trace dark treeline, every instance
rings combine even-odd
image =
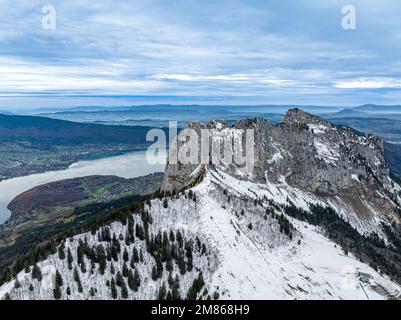
[[[49,254],[55,253],[57,245],[65,239],[74,235],[85,232],[95,230],[102,226],[117,220],[123,219],[143,206],[142,200],[150,197],[135,195],[105,203],[91,204],[84,207],[76,208],[73,214],[75,219],[68,223],[61,222],[48,226],[42,226],[24,233],[16,239],[15,243],[9,246],[0,249],[0,285],[10,280],[27,265],[31,265],[47,258]]]

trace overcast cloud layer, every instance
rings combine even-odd
[[[401,96],[401,0],[354,0],[348,3],[355,6],[357,15],[357,30],[344,30],[341,26],[342,15],[341,8],[347,1],[285,0],[228,0],[211,1],[169,0],[96,1],[88,0],[48,1],[23,1],[0,0],[0,107],[12,105],[11,101],[34,100],[26,96],[47,96],[53,99],[59,96],[96,96],[113,95],[136,96],[188,97],[185,101],[199,103],[203,101],[218,101],[224,103],[287,103],[325,105],[352,105],[366,103],[399,104]],[[57,26],[56,30],[43,30],[41,8],[48,3],[56,8]]]

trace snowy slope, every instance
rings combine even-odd
[[[272,184],[262,189],[260,185],[238,180],[220,171],[208,169],[202,182],[193,188],[194,199],[190,199],[188,190],[178,196],[168,197],[168,205],[166,209],[162,199],[154,199],[145,208],[153,219],[149,227],[150,234],[156,234],[160,231],[180,230],[186,239],[200,238],[207,248],[207,253],[203,255],[194,249],[194,270],[181,276],[177,265],[174,264],[173,276],[179,275],[181,296],[185,297],[188,289],[201,271],[205,282],[201,292],[207,289],[208,295],[218,291],[220,298],[228,299],[381,299],[397,297],[400,287],[350,255],[346,255],[343,250],[322,235],[318,228],[288,217],[292,225],[291,238],[280,231],[280,227],[272,214],[266,215],[267,207],[279,214],[278,209],[272,209],[272,199],[279,204],[290,200],[300,207],[306,208],[309,201],[320,201],[312,195],[303,194],[289,188],[285,191],[278,186]],[[32,275],[23,271],[17,276],[21,288],[15,288],[15,280],[0,287],[0,298],[9,292],[11,299],[53,299],[54,280],[56,269],[62,274],[64,284],[62,288],[64,299],[112,299],[111,290],[105,283],[113,276],[110,272],[111,263],[108,262],[105,273],[101,276],[97,263],[91,275],[91,262],[86,258],[85,262],[87,269],[86,273],[79,272],[84,292],[79,293],[72,269],[68,269],[67,259],[61,260],[55,254],[39,264],[43,274],[43,281],[32,280]],[[144,253],[144,262],[136,265],[141,277],[141,285],[137,293],[129,289],[128,299],[155,299],[163,281],[168,289],[168,272],[164,268],[163,277],[154,281],[151,276],[151,270],[155,263],[154,259],[146,250],[145,242],[137,239],[127,247],[122,240],[119,262],[113,262],[116,271],[122,269],[124,247],[129,253],[129,262],[133,247]],[[90,246],[99,244],[99,230],[96,234],[86,233],[65,241],[65,252],[69,247],[74,257],[73,267],[78,266],[76,252],[79,239],[86,239]],[[111,234],[125,235],[128,228],[118,221],[110,225]],[[370,275],[369,283],[364,283],[360,272]],[[140,216],[135,215],[134,219],[135,223],[142,224]],[[72,294],[67,296],[65,292],[68,285]],[[90,293],[90,288],[97,289],[93,297]],[[28,290],[32,282],[34,291]],[[118,288],[118,298],[122,298]]]
[[[266,224],[263,218],[253,216],[254,212],[246,213],[244,217],[238,218],[229,211],[224,209],[209,196],[210,192],[207,187],[198,186],[199,193],[204,195],[202,199],[202,215],[204,220],[210,219],[214,222],[209,224],[206,233],[220,249],[221,255],[221,265],[214,275],[213,282],[218,286],[226,288],[226,297],[232,299],[380,299],[385,297],[378,292],[384,292],[379,288],[384,287],[389,293],[397,295],[400,287],[379,274],[369,267],[350,256],[345,255],[343,251],[325,237],[313,226],[291,219],[297,231],[296,240],[274,242],[277,238],[272,238],[270,242],[263,241],[259,232],[245,228],[249,221],[254,225],[261,224],[259,228],[262,234],[268,233],[272,227],[269,220]],[[359,272],[367,273],[373,276],[372,285],[365,285],[360,281]],[[238,182],[237,186],[241,188],[242,183]]]

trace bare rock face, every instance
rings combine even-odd
[[[352,187],[357,187],[361,184],[379,187],[388,182],[389,172],[383,156],[383,143],[380,138],[372,135],[366,136],[360,135],[348,128],[339,128],[326,121],[297,109],[288,111],[283,123],[273,125],[265,119],[241,120],[231,127],[224,121],[213,121],[205,125],[201,123],[191,123],[188,128],[193,129],[198,133],[203,129],[209,129],[214,137],[225,130],[227,137],[231,131],[241,129],[254,129],[255,151],[255,162],[253,174],[249,178],[262,182],[267,180],[276,181],[284,177],[289,184],[314,192],[319,192],[327,194],[335,194],[342,190]],[[168,163],[166,167],[163,189],[178,189],[184,187],[193,172],[198,166],[194,164],[172,164]],[[172,152],[177,152],[185,143],[179,143],[172,146]],[[235,171],[231,172],[235,175]]]
[[[383,156],[383,141],[375,135],[363,135],[349,128],[336,126],[318,117],[297,109],[288,111],[283,122],[273,126],[269,121],[262,119],[242,120],[231,126],[222,121],[214,121],[207,124],[195,123],[188,127],[197,130],[207,128],[211,133],[212,138],[228,138],[233,131],[250,129],[254,129],[254,166],[253,171],[245,176],[239,173],[235,166],[219,166],[219,168],[236,177],[260,183],[286,183],[293,187],[316,194],[323,197],[339,198],[351,206],[359,215],[368,216],[377,208],[387,213],[393,212],[395,207],[391,200],[399,201],[399,187],[389,178],[389,170]],[[162,186],[163,190],[179,190],[191,181],[199,170],[197,165],[180,163],[175,164],[167,163],[164,179]],[[185,147],[185,143],[179,143],[171,147],[173,152]],[[366,200],[371,204],[366,206]]]
[[[257,162],[257,176],[262,177],[264,173],[267,179],[275,181],[284,176],[287,182],[302,189],[329,195],[337,194],[350,188],[360,189],[361,185],[381,188],[383,184],[388,182],[389,172],[383,156],[383,142],[375,136],[365,136],[359,135],[350,128],[339,128],[317,117],[296,109],[288,112],[283,123],[275,126],[269,126],[267,131],[258,124],[255,134],[256,144],[261,146]]]

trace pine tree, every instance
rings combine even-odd
[[[174,242],[175,240],[175,236],[173,231],[171,229],[170,232],[169,236],[170,242]]]
[[[82,273],[86,273],[87,269],[86,268],[86,264],[84,260],[84,258],[81,262],[80,267],[81,267],[81,271]]]
[[[17,289],[21,287],[21,284],[19,280],[17,278],[14,283],[14,288]]]
[[[73,275],[78,287],[78,290],[81,294],[83,291],[83,290],[79,274],[78,270],[75,266],[74,271],[74,275]]]
[[[60,288],[60,287],[56,281],[55,285],[55,289],[54,287],[53,292],[54,299],[59,300],[61,299],[62,294]]]
[[[135,269],[134,276],[134,289],[132,290],[137,291],[138,291],[139,288],[141,284],[141,281],[140,276],[138,270]]]
[[[178,230],[176,235],[176,239],[178,244],[181,249],[183,245],[183,238],[181,233],[180,230]]]
[[[130,264],[130,268],[133,269],[135,268],[135,262],[134,257],[131,257]]]
[[[172,299],[175,300],[181,300],[181,297],[179,289],[179,283],[177,282],[175,282],[172,289]]]
[[[187,269],[190,273],[193,269],[193,257],[192,253],[193,249],[192,240],[191,242],[187,242],[185,246],[185,254],[187,258]]]
[[[121,248],[121,246],[119,240],[118,241],[115,233],[113,235],[112,242],[112,246],[114,246],[118,254],[119,252],[120,254]]]
[[[124,262],[128,262],[129,258],[128,252],[127,252],[126,248],[124,249],[123,258]]]
[[[164,231],[163,234],[162,246],[165,248],[169,243],[169,241],[167,231]]]
[[[171,254],[169,254],[167,255],[166,266],[166,270],[170,272],[173,271],[174,268],[173,261]]]
[[[205,284],[203,277],[203,275],[201,271],[198,276],[194,281],[193,286],[196,292],[199,293],[200,293],[202,288]]]
[[[113,240],[113,242],[111,246],[111,255],[114,261],[117,262],[118,260],[118,249],[117,245],[116,245]],[[117,241],[118,243],[118,240],[114,240]]]
[[[77,263],[78,265],[82,263],[83,259],[83,244],[81,240],[80,239],[79,244],[77,248]]]
[[[60,260],[64,260],[65,258],[65,246],[63,241],[60,246],[58,248],[58,256]]]
[[[138,224],[136,224],[135,230],[135,234],[139,239],[143,241],[145,238],[144,230],[142,226]]]
[[[191,286],[188,290],[186,298],[186,300],[196,300],[197,296],[197,294],[193,286]]]
[[[123,266],[122,271],[124,277],[128,277],[128,268],[125,262],[124,262]]]
[[[91,260],[91,274],[95,274],[94,273],[96,266],[94,260]]]
[[[166,300],[166,287],[164,281],[162,285],[159,289],[158,294],[158,300]]]
[[[33,267],[32,272],[32,277],[33,279],[37,279],[40,283],[42,280],[42,274],[40,269],[36,263]]]
[[[124,281],[124,279],[122,273],[119,271],[118,270],[116,277],[116,285],[120,287],[121,287],[121,286]]]
[[[3,299],[6,300],[11,300],[11,297],[9,293],[6,293]]]
[[[152,280],[156,281],[158,277],[157,274],[157,270],[155,265],[154,267],[153,265],[151,274]]]
[[[172,276],[172,274],[170,271],[168,278],[168,282],[170,289],[174,283],[174,280]]]
[[[62,275],[58,272],[60,271],[56,270],[55,280],[57,284],[59,287],[63,286],[63,280]]]
[[[131,234],[134,232],[134,222],[132,218],[132,215],[130,215],[130,219],[128,221],[127,231],[130,235]]]
[[[117,291],[115,281],[113,276],[111,279],[111,285],[110,283],[111,290],[111,294],[113,299],[117,299],[118,295],[117,296]]]
[[[72,270],[72,266],[73,258],[70,248],[68,248],[67,255],[68,269],[71,270]]]
[[[77,285],[78,287],[78,292],[81,293],[83,292],[83,289],[81,281],[79,281]]]
[[[186,299],[189,300],[196,300],[199,293],[204,285],[204,282],[202,273],[200,273],[197,278],[193,281],[193,283],[189,289],[187,293],[187,295]]]
[[[66,290],[66,293],[68,296],[71,295],[71,290],[69,286],[68,286]]]
[[[115,270],[114,265],[112,262],[110,268],[110,272],[113,276],[115,274]]]
[[[137,263],[139,262],[139,257],[138,252],[136,248],[137,247],[134,247],[132,253],[132,258],[136,264]]]
[[[112,260],[111,253],[111,249],[112,248],[108,247],[106,249],[106,260],[110,262]]]
[[[97,249],[97,257],[99,265],[99,271],[101,275],[104,275],[105,270],[106,266],[106,257],[104,249],[102,245],[99,245]]]
[[[131,243],[130,239],[131,239],[129,232],[128,234],[128,230],[125,235],[125,246],[128,246],[126,247],[130,246],[130,241]]]
[[[178,266],[180,270],[181,275],[184,275],[186,271],[186,267],[184,257],[182,253],[183,252],[180,252],[178,258]]]
[[[104,240],[104,241],[109,242],[111,242],[111,237],[110,228],[108,227],[107,226],[104,230],[104,234],[102,236]]]
[[[133,270],[129,270],[128,275],[128,285],[130,289],[134,291],[134,286],[135,288],[134,283],[135,285],[134,276],[134,275],[132,271]]]
[[[157,255],[155,259],[156,260],[156,264],[157,278],[161,278],[163,273],[163,266],[160,255]]]
[[[121,285],[121,295],[122,299],[127,299],[128,297],[128,292],[127,287],[123,278]]]

